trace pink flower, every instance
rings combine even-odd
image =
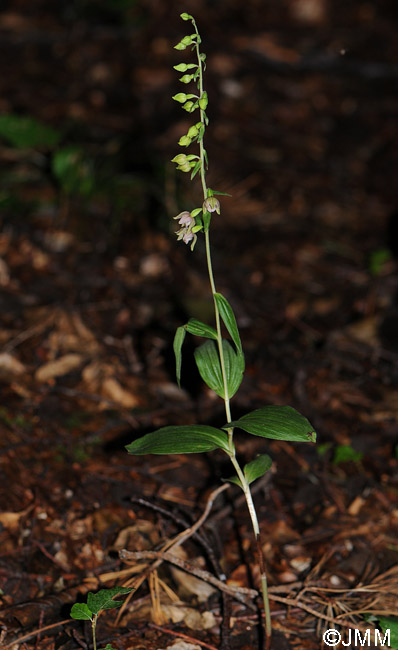
[[[173,219],[178,219],[178,223],[181,227],[176,233],[178,241],[182,240],[186,244],[192,242],[191,249],[193,249],[197,240],[197,236],[192,230],[196,224],[195,219],[188,211],[184,211],[177,216]]]
[[[195,226],[195,221],[193,217],[188,213],[183,213],[184,216],[181,216],[181,217],[178,222],[180,226],[181,225],[183,226],[192,227],[194,224]]]
[[[218,199],[213,196],[206,198],[203,204],[203,211],[214,212],[218,212],[216,213],[220,214],[220,204],[218,200]]]
[[[187,231],[184,235],[182,239],[185,244],[187,244],[195,238],[195,237],[194,233],[190,232]]]

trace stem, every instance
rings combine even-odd
[[[236,458],[236,453],[233,438],[233,427],[227,430],[229,442],[229,456],[241,484],[245,497],[251,520],[254,533],[261,579],[261,588],[263,600],[265,617],[265,650],[269,650],[271,641],[271,620],[267,581],[259,524],[251,493],[249,484]],[[219,310],[215,299],[216,289],[212,265],[209,231],[208,226],[205,233],[206,258],[209,278],[214,304],[218,348],[224,389],[224,403],[227,422],[232,422],[223,348],[222,343],[221,321]],[[208,193],[205,174],[205,152],[202,135],[199,142],[200,152],[200,174],[204,200],[208,197]],[[191,20],[197,34],[196,45],[199,74],[199,97],[203,96],[203,69],[199,46],[200,38],[195,21]],[[205,129],[205,121],[204,110],[200,107],[200,121]]]
[[[92,628],[93,646],[93,650],[96,650],[96,629],[97,615],[95,614],[93,615],[92,624]]]

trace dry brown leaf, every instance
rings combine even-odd
[[[150,521],[139,519],[136,523],[121,530],[118,535],[113,545],[113,549],[118,551],[124,548],[128,550],[134,551],[151,550],[159,541],[159,534],[155,525]]]
[[[12,355],[5,352],[0,354],[0,379],[4,381],[11,381],[26,372],[26,367],[18,360]]]
[[[101,349],[100,345],[91,331],[83,322],[79,314],[75,312],[69,313],[63,310],[58,310],[55,317],[56,328],[50,335],[48,339],[48,344],[51,350],[58,352],[59,350],[63,352],[75,352],[84,354],[86,356],[92,356],[98,354]]]
[[[139,402],[138,398],[121,386],[121,384],[113,377],[109,377],[103,380],[101,392],[103,396],[111,399],[125,408],[133,408],[138,406]]]
[[[0,286],[5,287],[9,284],[10,278],[9,268],[6,262],[1,258],[0,259]]]
[[[179,595],[189,595],[193,594],[197,596],[198,602],[206,602],[211,595],[216,591],[211,585],[200,579],[182,570],[178,569],[173,566],[170,566],[170,570],[176,583],[179,585],[181,594]],[[185,560],[188,558],[187,553],[182,546],[173,548],[172,553],[175,556]],[[189,563],[200,568],[203,568],[203,558],[189,559]]]
[[[183,604],[178,604],[166,605],[162,604],[162,612],[167,619],[173,623],[177,623],[184,622],[189,629],[196,630],[202,630],[209,629],[215,625],[215,620],[214,615],[210,612],[200,612],[196,609],[187,606]]]
[[[32,504],[25,509],[21,511],[17,512],[6,512],[0,513],[0,524],[10,532],[17,532],[21,518],[25,516],[33,508]]]
[[[188,643],[184,641],[178,641],[168,646],[163,650],[201,650],[201,648],[199,645]],[[158,648],[156,649],[158,650],[162,650],[164,649]]]
[[[63,376],[81,366],[85,360],[85,357],[79,354],[72,354],[67,354],[53,361],[51,361],[43,365],[36,371],[35,376],[36,381],[41,382],[46,382],[60,376]]]

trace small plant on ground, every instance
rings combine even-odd
[[[76,603],[72,606],[70,615],[74,619],[91,621],[93,644],[93,650],[97,650],[96,639],[96,626],[98,618],[101,612],[110,609],[114,609],[120,607],[124,601],[116,601],[112,599],[119,594],[127,594],[131,592],[133,588],[121,587],[116,587],[108,589],[103,589],[95,594],[89,592],[87,596],[87,603]],[[107,644],[104,650],[116,650],[109,644]]]
[[[209,121],[206,113],[208,97],[204,87],[204,73],[207,56],[200,50],[201,40],[194,17],[184,12],[180,17],[193,25],[193,33],[187,35],[174,47],[181,51],[190,48],[196,55],[195,62],[181,63],[173,67],[182,74],[180,81],[185,85],[195,84],[195,92],[179,92],[173,98],[189,114],[195,114],[194,123],[180,139],[178,144],[184,149],[195,143],[199,149],[195,153],[178,153],[172,160],[181,172],[190,174],[191,180],[198,175],[200,179],[203,193],[202,205],[191,211],[185,210],[175,217],[178,223],[177,238],[193,250],[200,235],[204,240],[211,294],[213,299],[215,327],[195,319],[191,319],[177,330],[174,341],[177,381],[180,386],[182,353],[182,347],[187,332],[208,339],[195,350],[195,360],[200,374],[205,383],[224,401],[226,422],[220,429],[202,424],[175,426],[167,426],[146,435],[128,445],[127,449],[130,454],[174,454],[197,453],[220,449],[228,455],[236,474],[227,480],[239,486],[243,491],[247,504],[255,536],[265,616],[265,647],[269,649],[271,638],[271,620],[266,575],[259,524],[250,488],[251,484],[270,469],[272,461],[267,454],[260,455],[242,467],[237,458],[233,431],[238,428],[254,436],[285,441],[315,442],[316,434],[308,420],[289,406],[266,406],[253,411],[236,420],[232,417],[230,402],[241,384],[245,367],[245,361],[236,319],[230,304],[224,296],[217,291],[213,273],[210,240],[210,226],[212,217],[222,212],[218,196],[224,194],[208,187],[206,177],[208,159],[204,144],[204,136]],[[223,327],[231,339],[223,338]]]

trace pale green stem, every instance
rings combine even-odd
[[[92,624],[92,628],[93,646],[93,650],[96,650],[96,629],[97,615],[95,614],[93,615]]]
[[[265,646],[266,650],[270,648],[271,634],[271,621],[267,582],[262,549],[260,531],[258,520],[251,493],[249,484],[236,458],[233,440],[233,428],[227,429],[229,441],[230,458],[242,486],[249,512],[255,537],[261,578],[261,587],[265,616]],[[224,390],[224,400],[227,423],[232,421],[225,366],[225,362],[222,344],[221,321],[217,304],[215,299],[216,289],[212,266],[209,233],[209,228],[205,232],[206,258],[210,283],[214,304],[218,347]],[[205,174],[205,159],[203,137],[199,141],[200,153],[200,174],[204,200],[208,198]],[[197,35],[196,48],[199,71],[199,97],[203,96],[203,70],[198,41],[199,35],[195,21],[192,20]],[[205,127],[204,112],[200,107],[200,118],[201,122]]]

